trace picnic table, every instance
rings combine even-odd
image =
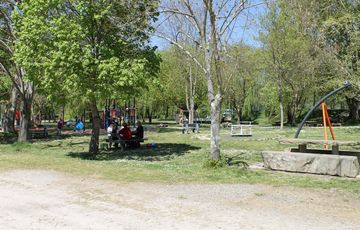
[[[320,145],[326,145],[331,146],[331,153],[335,155],[339,155],[339,146],[356,146],[360,145],[360,142],[356,141],[348,141],[328,140],[321,140],[303,139],[299,139],[293,138],[295,139],[280,139],[279,142],[283,144],[297,144],[298,146],[298,151],[302,153],[306,153],[309,152],[307,148],[309,144]]]
[[[115,144],[115,148],[116,147],[120,144],[121,149],[124,150],[127,148],[125,147],[135,146],[140,147],[140,143],[146,141],[144,140],[148,140],[148,138],[137,138],[133,133],[132,135],[132,139],[126,140],[120,138],[118,134],[113,134],[112,137],[112,143]],[[106,142],[109,142],[108,138],[107,140],[106,138]]]

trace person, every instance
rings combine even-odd
[[[84,129],[84,125],[82,121],[79,119],[77,123],[76,122],[75,130],[81,134],[82,134],[84,130],[82,129]]]
[[[64,125],[64,122],[62,118],[60,118],[57,124],[57,135],[61,135],[61,131]]]
[[[126,122],[123,123],[123,128],[120,129],[119,133],[120,139],[125,140],[130,140],[132,137],[131,131]]]
[[[15,123],[16,127],[18,127],[20,126],[20,120],[21,114],[19,110],[17,109],[16,108],[15,115],[15,121],[16,125]]]
[[[135,136],[134,139],[136,140],[135,145],[135,147],[140,147],[140,142],[143,140],[144,136],[144,129],[142,125],[141,121],[137,121],[136,124],[137,128],[136,126]]]
[[[109,149],[111,148],[112,144],[113,127],[113,126],[112,122],[108,127],[107,129],[107,133],[109,144]]]
[[[126,143],[125,141],[133,139],[132,138],[132,136],[131,131],[126,122],[125,123],[124,121],[123,126],[119,131],[119,136],[120,140],[123,140],[120,143],[122,149],[125,149]]]
[[[135,133],[135,137],[139,139],[143,139],[144,135],[144,129],[142,125],[141,121],[137,121],[136,125],[137,125]]]

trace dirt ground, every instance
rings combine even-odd
[[[261,185],[223,185],[181,184],[171,185],[140,183],[116,183],[108,181],[72,177],[53,171],[19,171],[0,172],[0,223],[1,229],[150,229],[284,229],[360,229],[360,195],[341,192],[334,190],[303,189],[287,187],[277,187]]]

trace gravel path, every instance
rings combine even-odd
[[[360,223],[360,195],[345,193],[333,190],[325,190],[303,189],[287,187],[276,187],[261,185],[213,185],[185,184],[168,185],[143,183],[115,183],[107,181],[72,177],[52,171],[21,171],[0,172],[0,223],[1,229],[145,229],[274,229],[359,229]]]

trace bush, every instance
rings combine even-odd
[[[205,161],[203,166],[206,168],[212,168],[216,169],[217,168],[221,168],[225,166],[226,165],[226,161],[223,159],[217,160],[217,161],[215,160],[209,159]]]

